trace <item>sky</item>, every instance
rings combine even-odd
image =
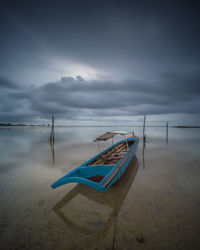
[[[200,7],[197,1],[150,1],[125,1],[94,1],[76,1],[72,1],[2,0],[0,12],[0,122],[27,123],[49,123],[52,113],[55,114],[56,123],[60,125],[121,125],[142,124],[143,115],[147,114],[147,121],[152,124],[165,124],[167,120],[174,125],[200,125],[200,19],[199,15]]]

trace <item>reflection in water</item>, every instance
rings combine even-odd
[[[137,172],[139,164],[136,157],[134,157],[123,176],[120,180],[104,193],[101,193],[94,189],[90,187],[80,184],[76,185],[64,198],[53,207],[53,209],[56,213],[66,224],[70,226],[77,231],[86,234],[90,234],[95,235],[99,237],[104,237],[113,223],[114,223],[114,236],[116,231],[117,221],[116,222],[118,212],[123,203],[132,184]],[[79,199],[78,207],[82,212],[83,215],[84,206],[85,206],[84,200],[90,201],[90,206],[93,202],[97,208],[100,207],[100,212],[105,211],[110,211],[109,216],[107,216],[104,214],[99,216],[97,213],[98,209],[94,209],[95,217],[103,218],[107,217],[107,220],[103,223],[102,221],[98,221],[98,225],[93,229],[89,226],[96,223],[93,221],[86,222],[86,226],[81,224],[79,219],[75,224],[71,218],[76,218],[80,216],[66,207],[78,197]],[[70,216],[71,212],[74,215]],[[102,208],[105,207],[105,209]]]
[[[99,155],[101,152],[100,143],[101,142],[97,141],[98,151]]]
[[[55,158],[54,147],[54,138],[53,136],[53,140],[49,140],[50,147],[51,149],[52,159],[52,163],[54,166],[55,162]]]
[[[54,115],[52,115],[52,123],[51,132],[49,138],[49,143],[51,148],[52,158],[52,162],[54,166],[55,161],[54,148]]]
[[[145,153],[144,153],[146,149],[146,143],[144,139],[143,141],[143,168],[145,171]]]

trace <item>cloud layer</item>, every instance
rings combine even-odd
[[[199,72],[193,72],[193,75],[180,75],[169,73],[160,74],[154,82],[130,80],[120,82],[91,80],[91,81],[86,80],[79,75],[75,78],[69,77],[62,77],[59,81],[46,83],[40,86],[33,86],[26,88],[20,88],[20,85],[4,79],[0,79],[1,98],[0,101],[0,120],[3,121],[13,120],[24,121],[37,118],[48,118],[52,113],[56,114],[57,118],[63,118],[69,120],[100,119],[104,117],[123,117],[147,114],[189,113],[200,113],[200,86],[199,84],[200,76]]]
[[[0,58],[0,121],[27,121],[46,118],[54,113],[61,119],[83,121],[110,119],[131,119],[134,115],[149,114],[155,114],[188,113],[199,114],[199,104],[200,60],[199,3],[195,1],[160,1],[156,0],[148,1],[144,0],[138,1],[109,0],[95,1],[89,0],[65,1],[29,0],[13,1],[3,0],[0,11],[0,25],[1,33]]]

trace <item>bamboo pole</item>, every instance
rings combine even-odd
[[[143,140],[145,141],[146,140],[145,129],[146,117],[146,113],[144,116],[143,129]]]
[[[54,114],[52,114],[52,124],[50,136],[50,142],[52,143],[53,142],[54,144]]]
[[[168,144],[168,122],[166,122],[166,144]]]

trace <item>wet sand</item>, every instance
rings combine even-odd
[[[82,128],[65,127],[55,128],[55,144],[53,148],[48,144],[49,128],[33,128],[9,128],[0,129],[0,186],[1,190],[0,201],[0,249],[167,249],[200,249],[200,218],[199,214],[200,208],[200,158],[199,154],[200,138],[199,130],[194,129],[188,130],[181,130],[174,128],[169,128],[167,141],[165,128],[146,128],[147,140],[145,146],[140,139],[138,151],[122,179],[104,194],[84,185],[72,183],[54,190],[49,187],[54,181],[92,157],[99,152],[99,148],[92,140],[108,130],[125,130],[121,128],[86,127]],[[100,151],[111,145],[110,141],[100,144]],[[142,128],[135,128],[135,134],[142,136]]]

